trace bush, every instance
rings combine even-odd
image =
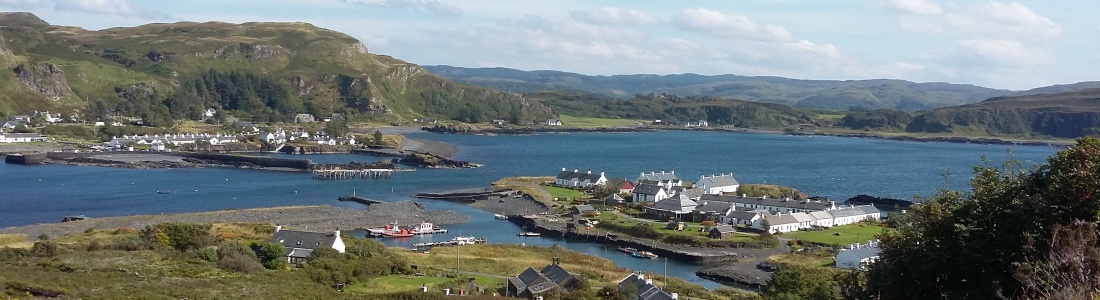
[[[253,245],[253,249],[259,254],[260,261],[263,266],[268,269],[284,269],[288,267],[288,264],[284,258],[286,254],[285,247],[281,244],[273,242],[266,242],[259,244]]]
[[[664,243],[689,246],[696,247],[701,247],[710,242],[704,239],[685,235],[676,235],[670,235],[663,238],[660,240]]]
[[[107,246],[102,244],[101,242],[97,240],[93,240],[93,241],[89,243],[86,247],[86,251],[98,251],[103,250],[107,248]]]
[[[55,243],[51,242],[39,241],[40,242],[35,242],[31,249],[31,253],[35,256],[42,257],[53,257],[59,254],[63,250],[60,246]]]
[[[194,255],[197,258],[207,261],[211,262],[215,262],[219,261],[218,248],[214,246],[208,246],[195,250]]]
[[[148,245],[145,241],[138,237],[134,236],[119,236],[114,239],[109,247],[110,249],[126,251],[137,251],[149,249]]]
[[[209,237],[211,226],[210,224],[172,223],[162,223],[154,225],[148,226],[142,231],[146,238],[159,244],[164,244],[180,251],[202,247],[208,245],[199,245],[200,243],[213,244],[214,240]]]
[[[254,256],[243,255],[236,253],[220,258],[217,263],[218,268],[225,270],[249,274],[262,271],[264,268]]]
[[[248,246],[241,242],[237,241],[229,241],[219,246],[217,250],[217,254],[220,260],[233,256],[243,256],[250,257],[256,260],[256,253]]]

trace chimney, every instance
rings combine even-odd
[[[669,173],[674,175],[675,173],[675,171],[669,171],[671,172]]]
[[[560,265],[560,257],[553,257],[552,264],[555,265]]]
[[[605,174],[602,170],[600,173],[601,177],[604,177],[605,175]]]
[[[747,198],[747,194],[741,194],[741,198]]]
[[[670,295],[672,300],[678,300],[678,293],[671,293]]]
[[[280,231],[282,227],[281,225],[277,225],[275,228],[275,231],[276,233]]]
[[[446,295],[450,295],[450,293],[451,289],[449,288],[444,288],[443,291],[444,289],[444,294]]]
[[[565,167],[562,167],[562,170],[563,172],[567,170],[566,169]]]
[[[591,169],[587,170],[586,174],[591,174],[591,170],[589,170]]]
[[[641,273],[638,273],[637,276],[638,279],[643,279],[643,280],[645,279],[645,275]]]
[[[653,285],[653,283],[652,279],[647,279],[645,280],[646,284],[651,285]]]
[[[579,169],[574,169],[573,173],[574,172],[575,173],[579,173]]]
[[[335,234],[336,239],[341,239],[341,231],[336,229]]]

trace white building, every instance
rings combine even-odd
[[[341,232],[338,230],[333,233],[312,232],[288,230],[283,230],[281,226],[276,226],[274,235],[272,241],[282,244],[286,250],[287,262],[292,265],[296,265],[308,258],[312,251],[318,248],[325,247],[332,248],[341,253],[346,251],[345,245],[341,237]]]
[[[663,186],[648,184],[642,184],[635,187],[632,191],[632,202],[657,202],[669,198],[670,196],[669,192]]]
[[[663,186],[666,189],[672,189],[673,187],[682,186],[682,181],[675,176],[675,171],[668,172],[662,171],[660,172],[640,173],[639,178],[635,181],[639,184],[651,184]]]
[[[584,172],[580,172],[576,169],[571,172],[564,168],[561,171],[555,178],[555,184],[570,187],[581,187],[585,188],[599,185],[603,185],[608,181],[603,171],[597,174],[593,174],[591,170]]]
[[[772,213],[787,213],[802,212],[825,211],[831,210],[836,208],[835,202],[826,200],[795,200],[788,198],[751,197],[744,195],[737,196],[733,195],[722,195],[706,194],[701,196],[701,200],[729,202],[744,210],[755,210],[766,211]]]
[[[46,141],[47,137],[36,133],[0,133],[0,143],[16,143],[29,142]]]
[[[874,262],[879,256],[881,250],[875,241],[870,241],[865,244],[856,244],[850,245],[836,255],[836,268],[850,269],[863,269],[866,265]]]
[[[558,119],[548,119],[547,121],[547,125],[552,126],[562,126],[563,123]]]
[[[789,214],[778,214],[776,215],[766,214],[760,219],[751,225],[752,227],[760,230],[765,230],[763,226],[764,220],[767,220],[769,226],[766,230],[772,233],[779,233],[797,231],[799,228],[799,221],[794,217]]]
[[[734,177],[732,173],[729,174],[724,174],[708,176],[701,176],[700,180],[694,184],[697,187],[703,188],[705,194],[713,194],[736,193],[740,185]]]

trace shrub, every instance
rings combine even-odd
[[[283,258],[286,254],[286,251],[283,245],[275,242],[266,242],[264,243],[254,245],[253,248],[259,255],[260,261],[263,266],[268,269],[284,269],[288,267],[287,261]]]
[[[248,246],[238,241],[229,241],[219,246],[217,250],[217,254],[220,260],[225,259],[232,256],[243,256],[250,257],[256,260],[256,253]]]
[[[107,248],[107,246],[102,244],[101,242],[97,240],[93,240],[93,241],[89,243],[86,247],[86,251],[96,251],[103,250]]]
[[[211,262],[216,262],[219,260],[218,249],[216,246],[208,246],[195,250],[194,254],[196,258]]]
[[[31,253],[35,256],[42,257],[53,257],[59,254],[63,250],[60,246],[53,242],[39,241],[40,242],[35,242],[31,249]]]
[[[234,253],[219,259],[217,263],[218,268],[225,270],[249,274],[258,272],[263,270],[265,268],[256,260],[255,256],[242,255],[237,253]]]
[[[175,223],[163,223],[149,226],[143,230],[144,237],[158,244],[164,244],[180,251],[196,248],[206,245],[197,245],[200,243],[207,243],[212,244],[214,241],[207,237],[210,233],[211,225],[207,224]]]
[[[136,251],[145,250],[149,248],[147,243],[139,237],[133,236],[119,236],[114,239],[109,247],[110,249],[126,251]]]

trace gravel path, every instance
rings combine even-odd
[[[50,223],[0,229],[0,233],[20,233],[32,237],[44,234],[51,236],[80,233],[88,229],[115,229],[125,227],[142,228],[151,224],[169,222],[202,223],[227,222],[231,223],[242,222],[270,223],[315,231],[350,230],[381,226],[396,221],[402,224],[414,224],[422,221],[434,223],[438,225],[454,224],[468,221],[469,216],[449,211],[426,209],[419,204],[411,201],[375,204],[366,209],[326,206],[298,206],[263,208],[192,213],[92,218],[80,221],[61,223]]]

